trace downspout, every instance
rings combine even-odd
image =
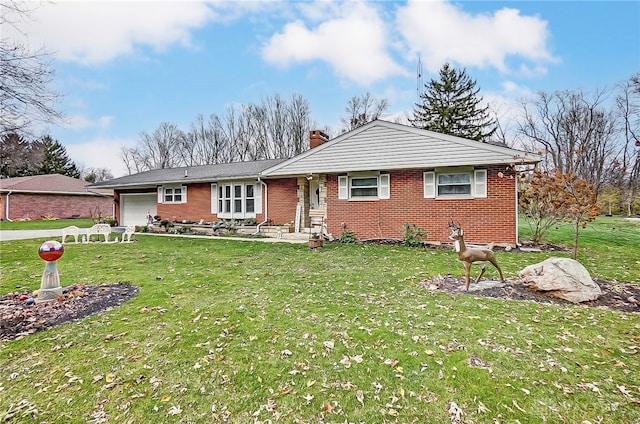
[[[257,225],[256,230],[253,234],[255,235],[260,233],[260,227],[268,222],[268,188],[267,184],[258,177],[258,181],[260,182],[262,188],[263,186],[264,188],[264,221],[263,221]]]
[[[5,212],[5,219],[9,222],[14,222],[10,219],[9,214],[10,209],[9,204],[9,197],[11,193],[12,195],[12,191],[8,191],[6,195]]]
[[[518,183],[517,173],[514,179],[515,179],[515,229],[516,233],[515,235],[516,247],[520,247],[519,236],[519,201],[518,197],[519,193],[518,187],[519,181]]]

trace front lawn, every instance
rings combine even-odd
[[[61,229],[69,226],[74,225],[80,228],[90,228],[95,222],[91,219],[86,219],[64,219],[42,220],[14,221],[10,222],[6,221],[0,221],[0,230],[34,230],[57,229]]]
[[[140,286],[140,294],[127,303],[96,316],[0,344],[0,421],[10,414],[9,422],[176,423],[252,423],[257,422],[322,423],[575,422],[640,423],[640,315],[578,306],[562,306],[491,299],[467,295],[452,295],[425,289],[419,282],[435,275],[464,275],[453,251],[372,245],[327,244],[316,252],[303,245],[203,238],[162,237],[136,234],[137,244],[68,244],[58,264],[62,285],[126,282]],[[579,257],[595,278],[640,283],[640,226],[614,218],[602,218],[583,232]],[[0,242],[0,294],[38,289],[44,264],[36,252],[42,240]],[[496,254],[508,280],[527,265],[541,261],[553,253],[501,253]],[[553,243],[569,243],[559,228]],[[496,270],[487,267],[488,277],[497,277]],[[570,252],[554,252],[556,256],[570,256]]]

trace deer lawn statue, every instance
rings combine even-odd
[[[455,245],[455,249],[458,254],[458,258],[463,264],[465,268],[465,290],[468,290],[470,283],[470,270],[472,264],[481,264],[481,272],[475,282],[479,282],[485,270],[485,266],[487,262],[491,263],[499,272],[501,281],[504,282],[503,274],[492,250],[487,248],[466,248],[463,237],[464,233],[459,224],[455,225],[452,220],[449,225],[451,232],[449,239],[454,241]]]

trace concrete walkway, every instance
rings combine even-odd
[[[278,239],[274,237],[253,238],[243,237],[229,237],[190,235],[170,234],[154,233],[135,233],[138,234],[165,237],[176,237],[199,238],[225,240],[269,242],[308,243],[309,235],[305,233],[286,233],[282,234],[282,238]],[[61,241],[62,233],[62,229],[53,229],[51,230],[0,230],[0,241],[6,241],[28,239],[46,238]],[[80,234],[86,234],[86,229],[80,229]],[[111,235],[119,236],[116,231]]]
[[[43,238],[48,238],[61,240],[61,229],[56,229],[54,230],[0,230],[0,241],[5,241],[26,239]]]

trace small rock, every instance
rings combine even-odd
[[[634,304],[638,304],[640,302],[633,296],[631,296],[627,298],[627,301]]]

